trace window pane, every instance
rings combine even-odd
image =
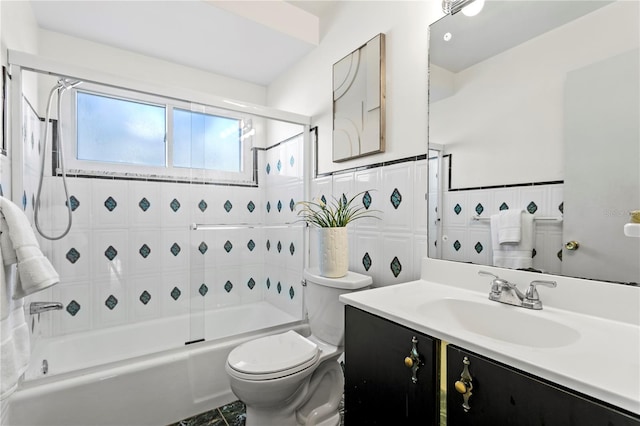
[[[240,120],[177,109],[174,109],[174,166],[192,168],[236,172],[241,172],[242,164],[240,129]]]
[[[77,92],[77,155],[79,160],[88,160],[136,164],[154,166],[165,166],[165,107],[90,94],[82,92]]]

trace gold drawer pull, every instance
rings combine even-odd
[[[420,355],[417,350],[417,346],[418,340],[414,335],[412,338],[412,348],[410,352],[409,356],[405,357],[404,363],[407,368],[411,368],[412,372],[412,377],[411,379],[413,384],[418,383],[417,372],[421,365],[422,364]]]
[[[461,374],[460,380],[455,382],[454,386],[455,390],[461,394],[463,398],[463,402],[462,406],[465,412],[468,412],[471,408],[469,404],[469,398],[471,397],[473,388],[472,381],[473,380],[469,372],[469,368],[470,362],[466,356],[463,359],[463,370]]]

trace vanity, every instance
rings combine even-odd
[[[640,302],[638,288],[558,276],[543,276],[558,283],[556,288],[539,288],[542,310],[526,309],[489,300],[491,280],[478,275],[479,270],[488,270],[521,287],[531,281],[541,279],[541,274],[429,259],[423,259],[422,280],[340,296],[346,307],[345,364],[345,424],[503,425],[640,425]],[[604,296],[617,303],[599,304]]]

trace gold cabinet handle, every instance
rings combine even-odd
[[[470,362],[466,356],[463,359],[463,370],[461,374],[460,380],[456,381],[454,385],[455,390],[461,394],[463,398],[463,402],[462,406],[465,412],[468,412],[471,408],[469,404],[469,398],[471,397],[473,388],[472,381],[473,380],[469,372],[469,368]]]
[[[579,242],[575,241],[570,241],[565,244],[565,248],[568,250],[573,251],[578,250],[580,245]]]
[[[409,356],[405,357],[404,363],[407,368],[411,368],[412,372],[411,380],[413,384],[418,383],[417,372],[420,367],[422,363],[420,355],[418,352],[417,347],[418,340],[414,335],[411,340],[412,344],[412,348],[410,352]]]

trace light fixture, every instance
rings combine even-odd
[[[471,17],[476,15],[481,12],[484,6],[485,2],[485,0],[474,0],[472,3],[467,5],[462,8],[462,13],[466,16]]]
[[[484,4],[484,0],[443,0],[442,5],[442,9],[444,13],[448,14],[453,15],[467,7],[473,3],[479,3],[480,5],[474,15],[480,12]],[[469,14],[465,13],[465,15],[470,16],[474,16]]]

